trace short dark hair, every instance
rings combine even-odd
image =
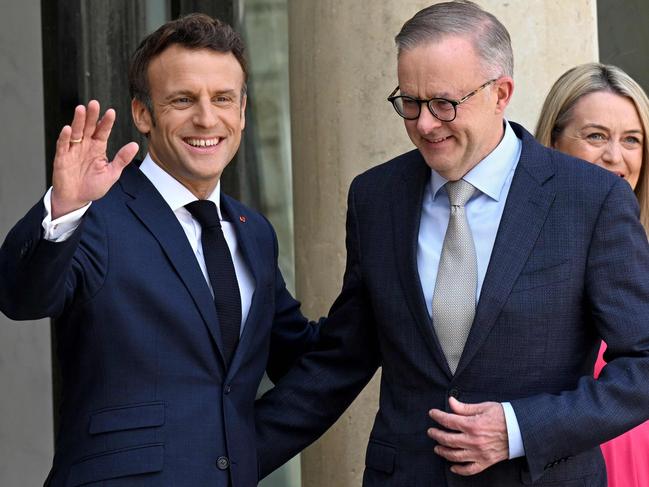
[[[153,115],[148,76],[148,68],[152,60],[170,46],[175,45],[194,50],[207,49],[222,53],[232,53],[239,63],[243,71],[244,77],[242,97],[245,93],[248,75],[247,62],[245,56],[245,47],[241,36],[228,24],[220,20],[201,13],[192,13],[164,24],[155,31],[143,39],[131,58],[129,66],[129,92],[131,97],[140,100]]]

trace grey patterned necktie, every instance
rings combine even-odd
[[[432,304],[432,318],[433,326],[451,371],[455,373],[458,364],[475,315],[477,279],[477,268],[475,247],[465,211],[465,205],[476,190],[471,184],[463,180],[445,183],[450,203],[450,216],[441,254]]]

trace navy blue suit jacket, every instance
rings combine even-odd
[[[380,365],[382,372],[379,407],[366,451],[365,486],[457,486],[502,487],[526,485],[571,486],[606,486],[606,475],[598,444],[644,421],[649,415],[649,248],[645,233],[638,220],[638,205],[627,182],[595,166],[541,146],[522,127],[512,124],[524,147],[511,186],[476,311],[475,319],[455,375],[451,374],[435,334],[422,293],[416,263],[417,240],[423,193],[431,171],[416,149],[355,178],[349,193],[347,224],[347,263],[342,291],[321,330],[321,347],[305,356],[258,404],[256,415],[262,475],[275,468],[324,431],[337,418]],[[448,462],[433,453],[434,442],[425,433],[433,424],[426,412],[431,408],[447,409],[450,394],[466,402],[511,401],[520,424],[526,457],[498,463],[475,477],[461,477],[450,473]],[[597,382],[592,374],[601,337],[608,343],[608,363]]]
[[[172,210],[135,164],[131,164],[105,197],[93,203],[72,238],[60,244],[42,240],[43,204],[39,203],[12,229],[0,251],[0,309],[12,319],[56,318],[56,347],[62,374],[62,403],[53,464],[47,485],[72,487],[89,484],[106,486],[172,486],[250,487],[258,484],[253,405],[260,379],[267,368],[272,379],[281,376],[300,353],[310,348],[317,337],[317,328],[301,315],[298,304],[287,291],[277,264],[277,240],[268,220],[223,194],[220,208],[235,227],[237,239],[256,283],[248,318],[230,368],[224,366],[219,326],[213,298],[186,236]]]

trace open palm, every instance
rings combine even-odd
[[[138,144],[134,142],[125,145],[117,153],[112,161],[108,160],[106,152],[108,140],[116,117],[114,109],[109,109],[99,120],[100,106],[96,100],[91,100],[86,107],[80,105],[76,107],[72,123],[63,127],[57,141],[56,152],[53,166],[52,219],[58,218],[104,196],[120,176],[123,169],[131,162],[138,150]]]

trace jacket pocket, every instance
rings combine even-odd
[[[163,402],[153,402],[109,408],[97,411],[91,414],[89,426],[89,433],[93,435],[115,431],[120,431],[161,426],[165,423],[165,406]]]
[[[66,487],[77,487],[88,483],[134,475],[158,472],[163,469],[164,455],[164,444],[152,444],[102,453],[86,458],[72,465],[66,483]]]
[[[371,439],[369,440],[367,450],[365,463],[366,467],[389,474],[393,474],[396,454],[396,449],[390,445]]]
[[[562,262],[562,263],[541,269],[532,270],[532,271],[523,270],[514,284],[512,292],[522,291],[559,283],[570,279],[571,271],[571,267],[569,262]]]

